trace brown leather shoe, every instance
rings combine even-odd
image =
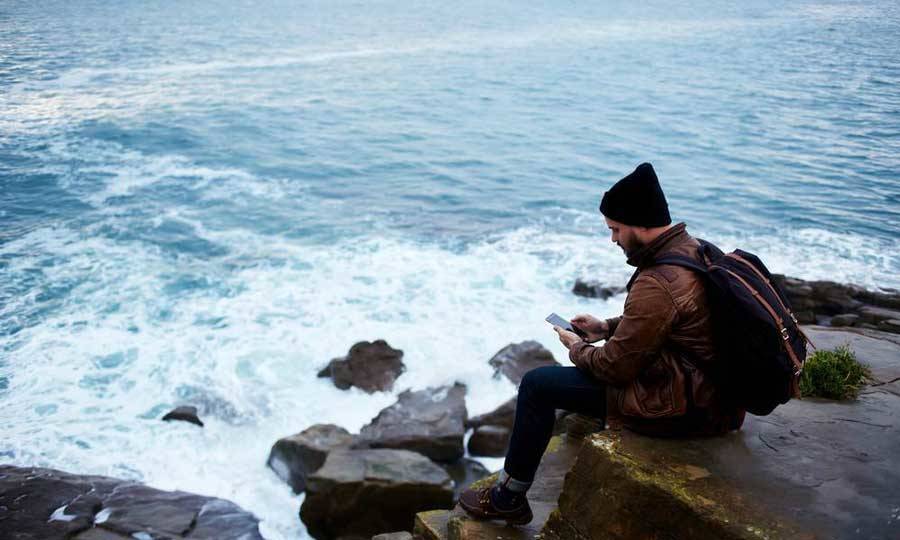
[[[506,511],[495,507],[491,499],[490,492],[493,486],[489,486],[477,490],[467,489],[460,494],[459,504],[468,514],[477,519],[490,520],[494,519],[505,520],[508,525],[523,525],[532,521],[533,517],[532,511],[527,500],[523,495],[523,503],[511,510]]]

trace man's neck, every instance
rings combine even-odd
[[[644,246],[651,243],[655,240],[661,235],[670,229],[675,225],[670,224],[665,226],[659,227],[649,228],[642,234],[643,238],[640,238]]]

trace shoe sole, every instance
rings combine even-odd
[[[481,516],[477,515],[479,509],[474,508],[470,510],[469,508],[460,501],[459,506],[470,516],[475,519],[484,520],[500,520],[505,521],[508,526],[519,526],[529,524],[533,519],[533,513],[529,510],[528,514],[518,517],[505,517],[501,515],[491,516]]]

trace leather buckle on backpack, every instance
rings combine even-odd
[[[782,328],[781,331],[782,336],[784,341],[788,341],[789,339],[788,332],[786,328]]]

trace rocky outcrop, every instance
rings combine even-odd
[[[605,300],[618,294],[625,292],[625,287],[605,285],[598,281],[594,280],[585,280],[578,278],[575,283],[572,292],[577,295],[585,297],[598,298]]]
[[[324,465],[307,479],[307,494],[300,511],[300,515],[310,534],[319,540],[343,537],[369,538],[374,535],[394,531],[411,530],[416,512],[437,508],[450,508],[453,503],[452,481],[443,469],[418,453],[402,450],[370,449],[366,450],[335,450],[329,454]]]
[[[405,369],[402,359],[404,351],[391,348],[384,340],[377,340],[373,342],[359,342],[353,345],[345,357],[333,359],[327,366],[318,373],[318,377],[330,377],[336,386],[341,389],[347,389],[353,386],[360,388],[368,393],[392,390],[394,382]]]
[[[336,449],[352,447],[356,438],[346,430],[333,424],[317,424],[297,434],[278,440],[272,448],[267,463],[278,476],[292,487],[295,493],[300,493],[305,489],[306,478],[321,467],[324,463],[329,452]]]
[[[162,420],[167,421],[184,421],[203,427],[204,425],[199,417],[197,408],[193,406],[179,406],[163,416]]]
[[[491,425],[484,425],[475,429],[467,444],[470,455],[476,456],[497,457],[501,457],[505,456],[511,432],[509,428]]]
[[[782,287],[790,302],[796,317],[802,323],[814,323],[874,329],[900,334],[900,291],[870,291],[854,285],[847,285],[826,281],[806,281],[774,274],[773,280]]]
[[[847,285],[829,281],[809,281],[777,274],[773,274],[773,281],[783,289],[790,303],[795,316],[800,324],[816,324],[840,327],[858,327],[879,330],[892,333],[900,333],[900,291],[891,289],[879,291],[871,291],[855,285]],[[572,292],[577,295],[605,299],[624,291],[624,288],[604,286],[596,281],[589,281],[577,278]]]
[[[489,364],[495,369],[494,377],[498,377],[502,374],[517,386],[527,372],[538,367],[558,365],[551,352],[535,341],[525,341],[520,343],[508,345],[499,351],[489,360]]]
[[[465,431],[464,425],[466,418],[465,395],[466,389],[464,385],[458,383],[453,385],[413,392],[408,390],[400,394],[396,403],[384,409],[367,425],[362,428],[360,435],[360,443],[375,448],[386,448],[405,449],[418,452],[438,462],[452,462],[464,456],[463,442]]]
[[[177,491],[171,492],[157,490],[138,483],[99,476],[82,476],[51,469],[16,467],[0,464],[0,533],[10,533],[14,536],[0,536],[20,540],[132,540],[136,538],[155,539],[220,540],[262,540],[255,517],[229,501]]]

